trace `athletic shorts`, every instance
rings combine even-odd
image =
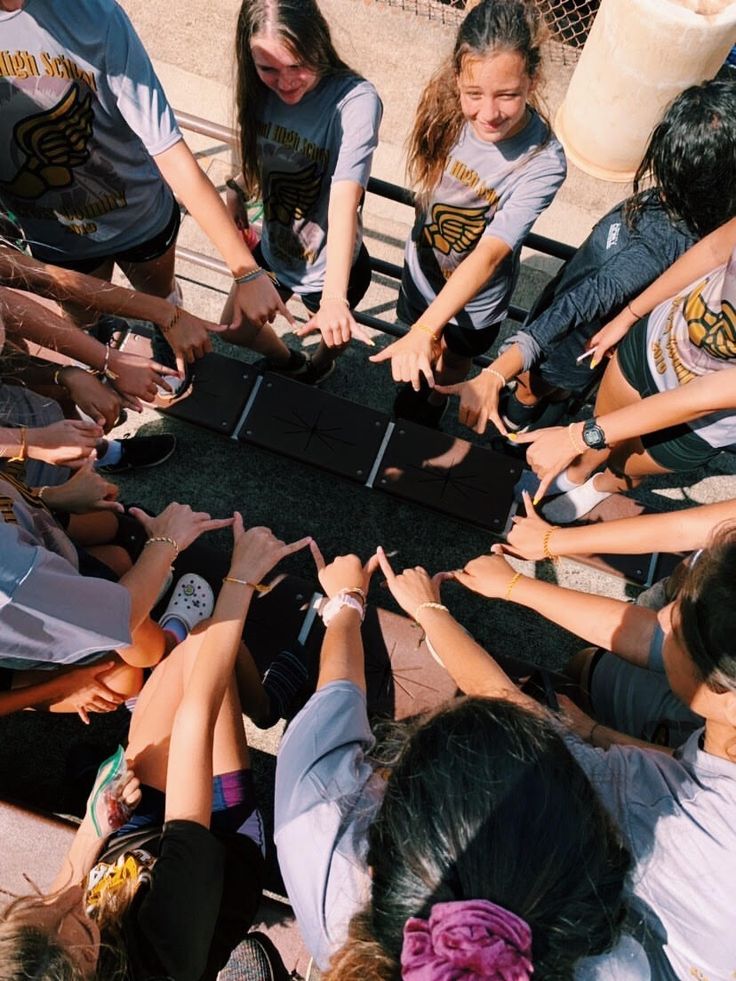
[[[468,328],[449,323],[444,328],[442,335],[443,340],[448,350],[460,357],[474,358],[487,352],[496,340],[501,326],[501,321],[484,328]],[[400,288],[396,313],[398,325],[407,327],[420,320],[423,313],[410,305],[403,291]]]
[[[643,740],[675,748],[682,744],[692,732],[704,725],[703,720],[682,703],[671,691],[666,674],[636,666],[605,650],[599,649],[594,656],[589,677],[589,690],[593,717],[601,724]]]
[[[213,834],[237,834],[247,837],[257,845],[265,858],[265,834],[262,816],[257,806],[251,769],[246,769],[213,776],[212,787],[213,794],[210,829]],[[165,806],[165,793],[146,784],[141,784],[141,800],[129,821],[115,832],[108,840],[108,846],[116,839],[154,827],[160,827],[164,824]]]
[[[706,464],[720,453],[719,449],[711,446],[685,423],[642,436],[641,441],[647,452],[661,467],[674,472],[687,471]],[[655,383],[648,364],[646,343],[648,318],[643,318],[634,325],[619,344],[616,352],[620,369],[626,381],[644,398],[660,393]]]
[[[363,298],[371,282],[371,274],[370,257],[365,245],[361,243],[360,250],[351,269],[347,289],[347,298],[351,309],[356,307]],[[312,313],[317,312],[321,303],[322,291],[318,291],[298,295],[308,310]],[[259,243],[253,251],[254,258],[258,265],[268,272],[274,272],[266,262]],[[287,299],[294,293],[291,289],[282,285],[276,277],[275,284],[283,300]]]
[[[181,218],[180,210],[176,200],[172,198],[172,209],[166,224],[161,230],[141,244],[132,247],[121,252],[84,259],[60,259],[54,258],[53,264],[63,268],[69,269],[85,274],[91,274],[101,265],[111,259],[117,263],[146,263],[159,258],[167,252],[175,242],[178,234]]]

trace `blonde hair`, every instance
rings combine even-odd
[[[408,145],[408,177],[417,194],[421,206],[425,206],[433,190],[441,180],[451,148],[456,143],[465,121],[461,109],[458,82],[466,57],[477,58],[504,51],[519,53],[524,58],[526,73],[535,82],[539,81],[541,61],[541,45],[546,33],[543,19],[535,5],[528,0],[484,0],[470,11],[460,26],[453,51],[432,77],[421,95]],[[530,103],[538,108],[532,95]]]

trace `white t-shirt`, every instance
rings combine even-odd
[[[659,391],[672,390],[703,375],[736,366],[736,249],[728,262],[692,283],[676,297],[657,306],[649,316],[646,337],[648,366]],[[725,447],[736,443],[736,412],[728,410],[709,414],[687,424],[712,447]]]

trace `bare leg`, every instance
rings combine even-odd
[[[347,348],[347,343],[338,347],[329,347],[321,340],[315,352],[312,356],[312,363],[319,369],[335,361],[343,352]]]
[[[441,353],[434,371],[436,382],[441,385],[451,385],[461,382],[467,377],[472,365],[472,358],[456,354],[449,350],[445,345],[443,340]],[[441,405],[445,400],[446,396],[439,395],[433,391],[430,395],[428,400],[430,404]]]
[[[517,385],[514,391],[514,395],[517,400],[524,405],[529,406],[537,405],[541,401],[554,393],[556,389],[544,382],[542,378],[533,371],[527,371],[518,375],[516,379]]]
[[[169,648],[166,635],[160,626],[148,617],[132,631],[132,642],[130,646],[118,648],[118,652],[125,662],[130,665],[143,668],[148,668],[156,666],[168,652]]]
[[[205,622],[199,626],[184,642],[176,647],[168,658],[157,667],[146,683],[134,710],[126,754],[140,781],[165,792],[169,742],[174,719],[207,627]],[[250,767],[249,758],[236,682],[234,678],[229,683],[215,726],[213,752],[213,773],[217,774]]]
[[[160,256],[150,261],[141,263],[119,262],[119,266],[135,290],[166,299],[175,289],[175,278],[174,274],[175,262],[175,242]]]
[[[143,683],[143,671],[139,668],[133,667],[123,662],[119,656],[114,655],[109,658],[103,656],[102,661],[115,660],[118,664],[107,671],[103,680],[105,685],[126,699],[138,693]],[[86,665],[82,667],[65,667],[52,671],[31,670],[13,672],[12,689],[21,689],[61,675],[71,678],[78,676],[81,684],[88,684],[90,679],[90,669],[94,669],[94,665]],[[77,707],[70,698],[66,697],[47,705],[47,711],[54,713],[77,713]]]
[[[116,536],[118,529],[118,522],[116,516],[111,512],[100,511],[81,514],[71,514],[66,530],[69,537],[77,544],[83,547],[87,547],[95,545],[109,544]]]

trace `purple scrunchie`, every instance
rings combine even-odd
[[[411,918],[405,923],[401,956],[402,978],[406,981],[511,981],[529,981],[534,969],[531,960],[531,930],[526,921],[504,908],[486,900],[466,900],[434,904],[429,919]]]

